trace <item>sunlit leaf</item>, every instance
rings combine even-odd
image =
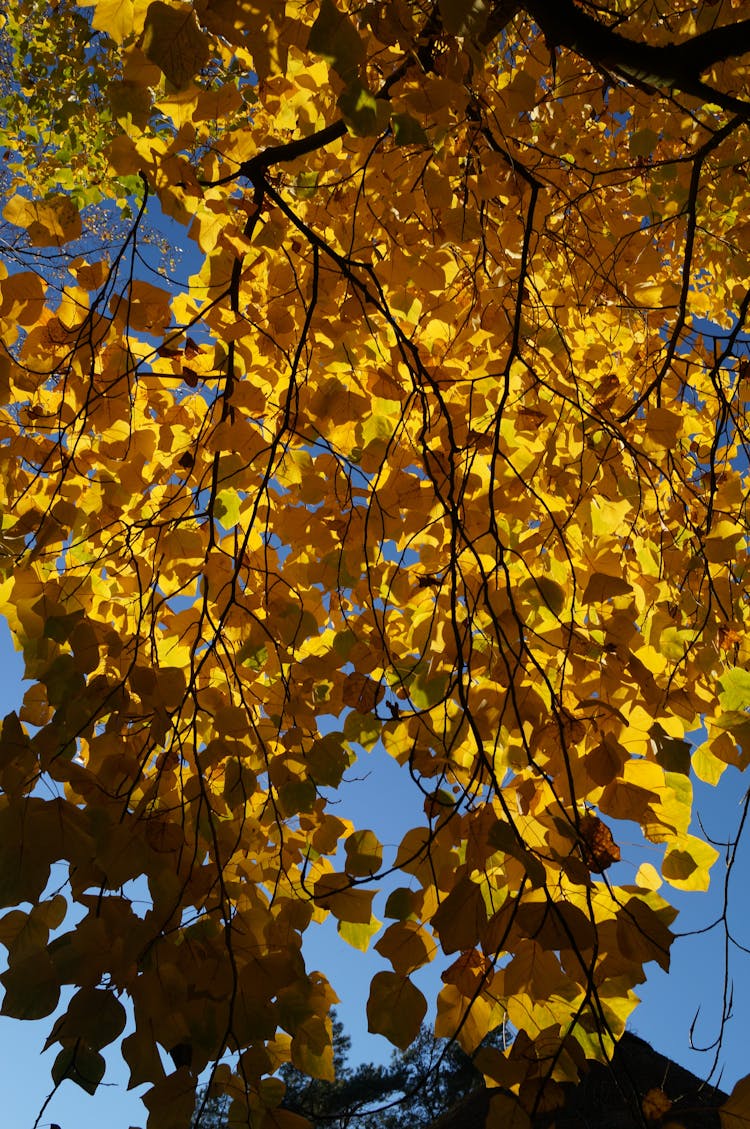
[[[333,913],[338,920],[356,924],[369,925],[372,918],[372,906],[373,892],[359,889],[351,884],[351,880],[344,875],[330,874],[320,877],[315,885],[315,897],[319,904]]]
[[[42,202],[31,201],[17,194],[8,203],[3,210],[3,216],[10,223],[25,229],[33,246],[44,247],[58,246],[79,238],[82,232],[81,216],[74,202],[67,196],[57,195]]]
[[[372,938],[380,929],[382,923],[373,917],[368,923],[355,923],[343,920],[339,920],[337,924],[337,931],[340,937],[354,948],[365,953],[369,948]]]
[[[662,863],[662,874],[665,880],[679,889],[694,890],[707,890],[710,881],[709,874],[710,868],[719,857],[719,853],[714,847],[693,835],[685,835],[669,846]]]
[[[160,68],[176,89],[184,88],[208,60],[210,52],[207,37],[201,30],[192,8],[183,4],[169,4],[159,0],[152,0],[148,7],[145,20],[143,45],[146,56]]]

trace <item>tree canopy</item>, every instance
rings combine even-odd
[[[0,939],[8,951],[2,1013],[20,1019],[51,1018],[55,1087],[68,1077],[93,1092],[104,1074],[103,1048],[120,1041],[133,1085],[147,1084],[148,1129],[186,1129],[205,1070],[212,1095],[227,1095],[231,1128],[299,1129],[301,1116],[283,1108],[283,1064],[323,1080],[333,1075],[330,984],[304,962],[304,932],[331,915],[346,943],[379,954],[367,1006],[368,1025],[403,1050],[416,1038],[429,1005],[411,974],[434,959],[442,970],[435,1031],[470,1052],[506,1020],[518,1032],[511,1048],[483,1047],[475,1060],[490,1084],[505,1087],[518,1125],[588,1058],[606,1058],[632,1012],[649,961],[668,967],[673,918],[668,889],[705,890],[718,851],[691,829],[692,775],[710,783],[750,760],[748,511],[750,3],[739,0],[191,0],[13,0],[2,19],[3,262],[0,266],[0,607],[23,654],[29,687],[0,736]],[[346,815],[346,773],[371,748],[395,758],[415,799],[413,824],[393,853]],[[187,278],[142,254],[147,232],[183,231]],[[653,853],[639,868],[618,860],[636,824]],[[746,1081],[721,1115],[732,1129],[750,1114]],[[372,911],[377,890],[388,887],[382,923]]]

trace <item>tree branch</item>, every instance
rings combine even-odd
[[[661,90],[678,90],[715,103],[746,118],[750,115],[750,103],[716,90],[701,80],[701,74],[714,64],[750,52],[750,20],[710,30],[681,43],[657,46],[632,40],[591,17],[570,0],[525,0],[524,9],[533,18],[553,47],[564,46],[578,53],[596,66],[600,66],[635,84],[647,83]]]

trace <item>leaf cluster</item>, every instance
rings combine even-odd
[[[674,911],[665,893],[706,889],[719,852],[692,825],[693,777],[712,782],[750,760],[748,459],[750,394],[747,53],[750,9],[741,1],[583,5],[564,0],[350,3],[346,0],[104,0],[47,7],[25,0],[2,14],[8,63],[0,122],[9,155],[1,209],[15,249],[0,266],[0,600],[30,685],[0,731],[0,936],[8,954],[3,1012],[18,1019],[51,1016],[55,1087],[68,1078],[93,1091],[102,1077],[104,1047],[119,1041],[134,1086],[145,1084],[150,1129],[184,1129],[204,1069],[233,1126],[297,1129],[278,1072],[334,1079],[333,985],[305,964],[305,931],[330,917],[345,943],[378,954],[367,1005],[368,1026],[404,1051],[418,1038],[429,1004],[412,975],[434,961],[441,968],[435,1031],[471,1055],[507,1020],[518,1033],[512,1049],[482,1048],[481,1074],[536,1113],[552,1081],[576,1079],[587,1058],[606,1059],[624,1029],[651,961],[668,970]],[[393,847],[350,817],[349,785],[368,755],[392,757],[414,799],[414,818]],[[165,217],[186,234],[185,278],[156,268],[140,254],[145,231]],[[108,247],[80,247],[86,206],[101,198],[132,219]],[[126,1000],[135,1024],[122,1038]]]

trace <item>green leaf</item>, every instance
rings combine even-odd
[[[372,714],[362,714],[353,710],[345,719],[343,730],[345,737],[350,741],[368,750],[374,747],[381,735],[382,723]]]
[[[725,711],[733,712],[746,710],[750,705],[750,672],[740,668],[736,667],[727,671],[719,677],[719,681],[722,687],[722,691],[719,696],[720,703]]]
[[[59,643],[64,643],[69,639],[74,629],[85,618],[82,610],[63,615],[51,615],[44,621],[44,636],[54,640]]]
[[[50,704],[54,707],[62,707],[65,703],[74,701],[83,691],[85,687],[85,679],[77,667],[73,656],[66,653],[58,656],[41,678],[47,688],[47,697]]]
[[[658,135],[651,129],[645,128],[632,133],[629,140],[629,152],[632,157],[647,157],[652,154],[658,142]]]
[[[53,1082],[58,1086],[64,1079],[70,1079],[92,1096],[94,1094],[105,1072],[105,1060],[99,1052],[81,1043],[77,1042],[72,1045],[63,1047],[57,1056],[51,1070]]]
[[[298,199],[310,199],[314,197],[317,190],[317,184],[319,175],[317,170],[303,170],[297,174],[292,190]]]
[[[330,787],[337,787],[341,781],[344,772],[352,760],[352,755],[343,743],[344,733],[329,733],[315,740],[306,755],[306,760],[310,775],[318,785]]]
[[[358,136],[377,136],[383,133],[388,125],[391,113],[390,103],[383,99],[379,99],[357,81],[352,81],[339,99],[339,107],[351,132]],[[354,450],[349,454],[354,457]]]
[[[665,880],[678,889],[706,891],[709,885],[709,870],[719,856],[719,851],[695,836],[684,835],[667,849],[662,865],[662,874]]]
[[[464,35],[478,22],[480,26],[486,21],[487,11],[483,5],[477,5],[474,0],[439,0],[439,9],[445,31],[454,36]],[[480,13],[485,17],[482,19]]]
[[[691,758],[691,747],[687,741],[669,736],[657,722],[650,731],[654,747],[656,761],[665,771],[689,775]]]
[[[228,488],[217,493],[213,511],[214,516],[226,529],[230,529],[237,525],[240,515],[241,499],[235,490]]]
[[[279,789],[279,802],[284,814],[290,816],[302,812],[309,812],[313,810],[317,794],[314,782],[308,778],[292,780],[282,785]]]
[[[409,686],[409,695],[415,708],[419,710],[427,710],[442,700],[445,696],[448,684],[448,675],[443,673],[431,675],[428,668],[423,668],[416,676]]]
[[[327,60],[348,85],[356,77],[359,65],[365,57],[365,46],[354,24],[348,16],[338,10],[332,0],[322,0],[319,13],[310,31],[308,42],[308,50],[317,54]]]
[[[240,648],[237,653],[237,662],[255,671],[260,671],[265,665],[268,659],[268,646],[264,643],[258,643],[251,639],[245,642]]]
[[[367,951],[371,940],[381,927],[382,923],[373,917],[369,923],[355,923],[339,920],[337,924],[337,930],[340,936],[352,947],[363,952]]]
[[[428,144],[428,138],[421,124],[409,114],[402,113],[392,115],[391,120],[394,136],[397,145],[401,146],[412,145],[418,145],[422,146]]]
[[[417,894],[405,887],[399,887],[391,892],[386,902],[385,911],[385,917],[402,921],[418,917],[419,899]]]

